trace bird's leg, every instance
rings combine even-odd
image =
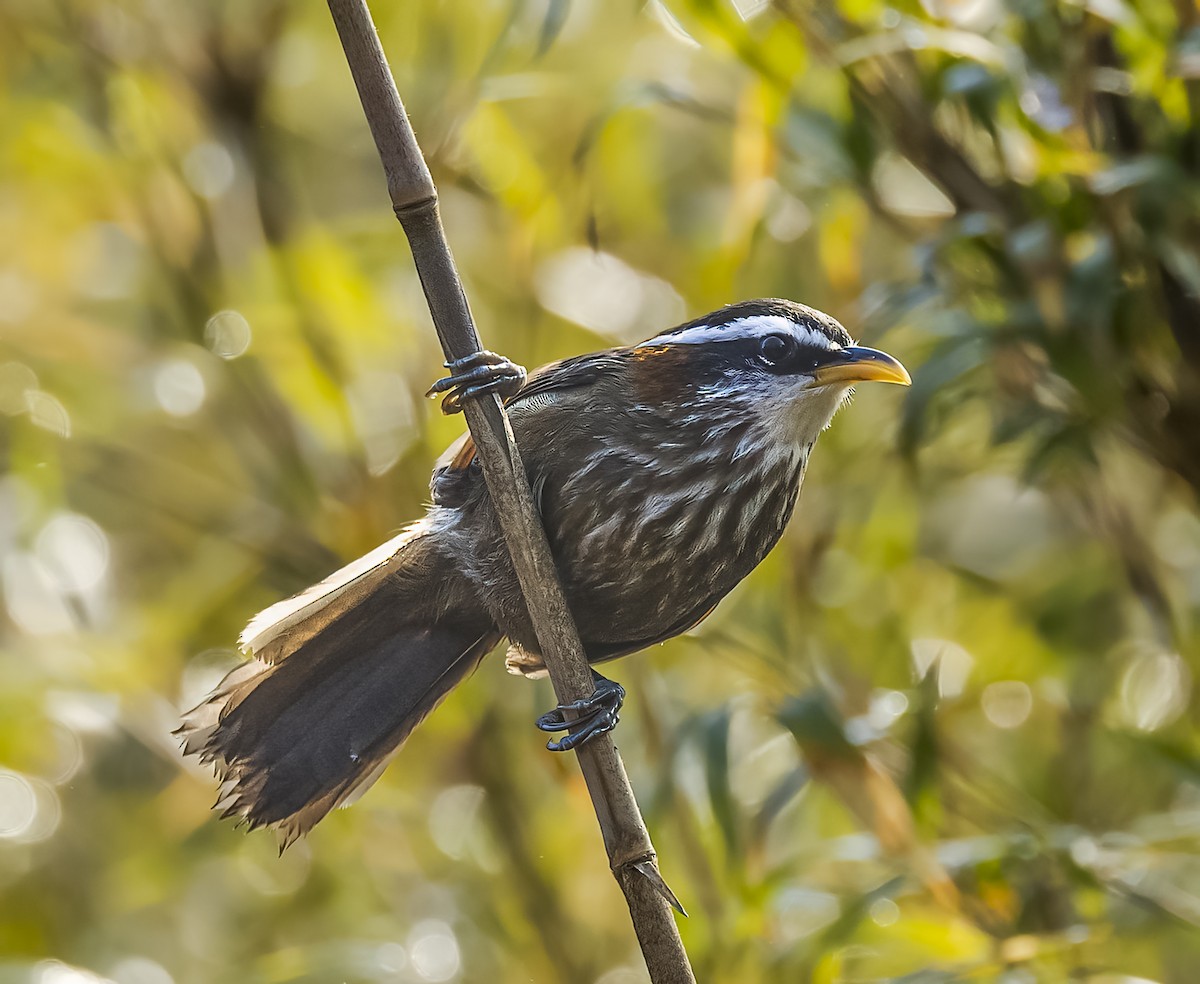
[[[560,706],[538,718],[536,725],[539,729],[549,732],[571,731],[561,739],[548,741],[547,748],[552,751],[568,751],[581,745],[595,737],[613,730],[619,721],[618,714],[623,704],[626,692],[621,685],[604,677],[592,669],[595,690],[590,697]]]
[[[505,400],[516,394],[526,381],[526,369],[506,357],[490,351],[480,351],[461,359],[444,363],[452,374],[436,381],[425,394],[429,399],[437,398],[439,394],[446,393],[441,402],[442,413],[449,415],[461,412],[463,399],[497,392]]]

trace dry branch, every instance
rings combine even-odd
[[[440,220],[436,189],[403,107],[365,0],[329,0],[329,6],[385,170],[391,202],[408,238],[437,333],[448,360],[459,359],[482,349]],[[591,695],[593,685],[578,632],[568,608],[506,414],[497,396],[465,402],[465,414],[556,694],[563,704]],[[668,900],[674,900],[658,872],[655,853],[612,736],[603,734],[576,751],[592,799],[612,869],[624,893],[652,981],[659,984],[695,984]]]

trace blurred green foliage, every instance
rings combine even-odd
[[[749,0],[450,0],[375,6],[386,49],[442,193],[444,216],[485,340],[529,365],[639,337],[736,298],[781,294],[821,307],[913,368],[913,390],[866,389],[820,442],[796,519],[778,549],[698,632],[614,668],[632,695],[618,736],[671,884],[691,912],[684,935],[702,982],[1196,981],[1200,968],[1200,744],[1194,680],[1200,660],[1200,15],[1189,0],[928,0],[753,3]],[[530,720],[553,699],[490,662],[419,731],[380,785],[278,861],[269,835],[246,836],[208,814],[213,782],[179,758],[169,733],[178,713],[236,659],[231,644],[248,615],[374,545],[420,512],[432,459],[462,428],[418,398],[442,361],[325,6],[254,0],[169,5],[155,0],[0,1],[0,632],[0,983],[40,984],[337,981],[639,982],[645,975],[574,762],[545,754]]]

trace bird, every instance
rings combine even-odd
[[[630,345],[565,359],[530,374],[506,357],[485,351],[446,365],[452,372],[429,389],[447,414],[461,411],[464,401],[495,393],[502,397],[590,667],[652,646],[695,627],[772,550],[791,518],[814,444],[859,382],[911,383],[904,366],[885,352],[855,345],[845,328],[829,315],[791,300],[770,298],[734,303]],[[216,809],[248,826],[275,829],[282,850],[337,806],[355,801],[383,772],[411,731],[505,639],[508,671],[531,678],[545,675],[544,663],[472,442],[467,432],[436,461],[427,514],[379,547],[294,597],[276,603],[251,619],[238,640],[246,660],[181,720],[182,751],[213,768],[220,783]],[[592,697],[542,714],[537,727],[564,736],[547,743],[553,751],[566,751],[615,728],[626,691],[594,670]]]

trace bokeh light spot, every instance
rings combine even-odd
[[[620,340],[629,342],[639,340],[644,336],[646,326],[672,326],[683,319],[684,301],[671,285],[665,281],[638,271],[614,255],[576,246],[546,259],[537,272],[535,288],[540,303],[548,310],[565,319]]]
[[[156,399],[164,411],[173,416],[182,417],[195,413],[203,403],[206,395],[205,383],[199,371],[193,363],[185,359],[178,358],[168,360],[159,365],[154,374],[153,386]]]
[[[373,475],[382,475],[396,464],[402,454],[415,438],[413,400],[403,377],[396,373],[376,371],[367,371],[352,382],[347,393],[353,419],[365,452],[368,470]]]
[[[273,72],[275,83],[284,88],[299,88],[314,78],[318,67],[320,54],[316,42],[308,32],[292,31],[284,36],[275,47],[273,54]]]
[[[75,619],[59,592],[54,579],[39,560],[29,553],[14,551],[5,556],[3,562],[3,582],[5,603],[10,616],[21,629],[33,635],[44,635],[71,631],[75,625]]]
[[[930,16],[947,20],[959,27],[976,31],[987,30],[1003,13],[1003,6],[996,0],[922,0],[921,5]]]
[[[215,354],[224,359],[233,359],[243,354],[249,347],[252,335],[251,328],[246,318],[237,310],[227,309],[218,312],[209,318],[205,325],[204,338],[206,346]]]
[[[836,920],[840,910],[838,899],[830,893],[799,887],[788,887],[779,892],[773,900],[780,935],[784,940],[795,941],[813,934]]]
[[[109,973],[115,984],[175,984],[173,977],[164,967],[149,958],[138,956],[132,956],[122,960],[113,967]]]
[[[98,585],[107,571],[109,559],[109,547],[108,540],[102,529],[88,517],[66,512],[56,515],[45,525],[37,537],[35,555],[62,592],[84,592]]]
[[[813,216],[809,208],[798,198],[792,195],[780,192],[775,198],[766,216],[766,227],[769,234],[778,242],[789,243],[796,241],[812,226]]]
[[[56,398],[41,390],[29,390],[24,393],[26,406],[31,419],[35,425],[65,438],[70,436],[71,430],[70,416],[62,403]]]
[[[56,725],[53,732],[52,748],[49,752],[50,756],[46,764],[39,771],[42,776],[53,785],[62,785],[68,782],[76,775],[84,760],[82,743],[74,731],[64,726]]]
[[[430,810],[428,819],[430,834],[441,851],[453,858],[462,858],[466,853],[469,841],[478,813],[486,794],[482,787],[474,785],[456,785],[448,788],[439,793]]]
[[[37,797],[31,785],[21,774],[8,771],[0,771],[0,838],[15,838],[25,833],[33,824],[37,811]]]
[[[421,979],[436,984],[454,979],[460,972],[461,958],[458,942],[450,926],[439,920],[424,920],[416,924],[409,935],[407,950],[414,969]]]
[[[28,777],[14,771],[0,769],[0,838],[25,843],[33,843],[47,839],[55,833],[61,819],[61,809],[58,798],[53,789],[44,781]]]
[[[1187,708],[1191,693],[1192,683],[1190,669],[1176,653],[1144,651],[1137,653],[1130,658],[1121,680],[1120,697],[1122,716],[1127,724],[1141,731],[1154,731],[1175,721]]]
[[[909,700],[903,692],[895,690],[879,689],[872,693],[867,714],[868,721],[877,731],[884,732],[900,717],[908,710]]]
[[[869,916],[874,923],[882,928],[894,925],[900,919],[900,910],[897,904],[890,899],[880,898],[871,904],[869,911]]]
[[[107,978],[102,977],[87,970],[71,966],[56,960],[50,960],[39,963],[34,969],[33,980],[38,984],[116,984]]]
[[[981,696],[981,704],[984,714],[993,725],[1004,729],[1017,728],[1027,720],[1033,708],[1033,694],[1028,685],[1021,681],[1001,681],[987,685]]]
[[[116,729],[120,714],[120,701],[114,694],[81,690],[51,690],[46,696],[44,703],[46,713],[65,727],[82,734],[110,734]]]
[[[218,199],[228,191],[233,182],[236,170],[233,158],[225,147],[215,142],[204,142],[192,148],[185,157],[183,163],[184,178],[195,193],[206,199],[213,200]]]
[[[959,644],[950,640],[925,638],[912,640],[911,649],[914,669],[918,679],[922,678],[936,665],[939,696],[947,698],[959,697],[964,689],[974,663],[973,657]]]
[[[1061,541],[1065,531],[1047,496],[1035,488],[1023,486],[1007,475],[986,474],[966,479],[941,497],[931,515],[929,531],[949,562],[981,576],[998,581],[1012,581],[1027,577]]]
[[[381,970],[388,974],[397,974],[403,972],[409,964],[407,951],[400,943],[388,942],[379,946],[376,959]]]

